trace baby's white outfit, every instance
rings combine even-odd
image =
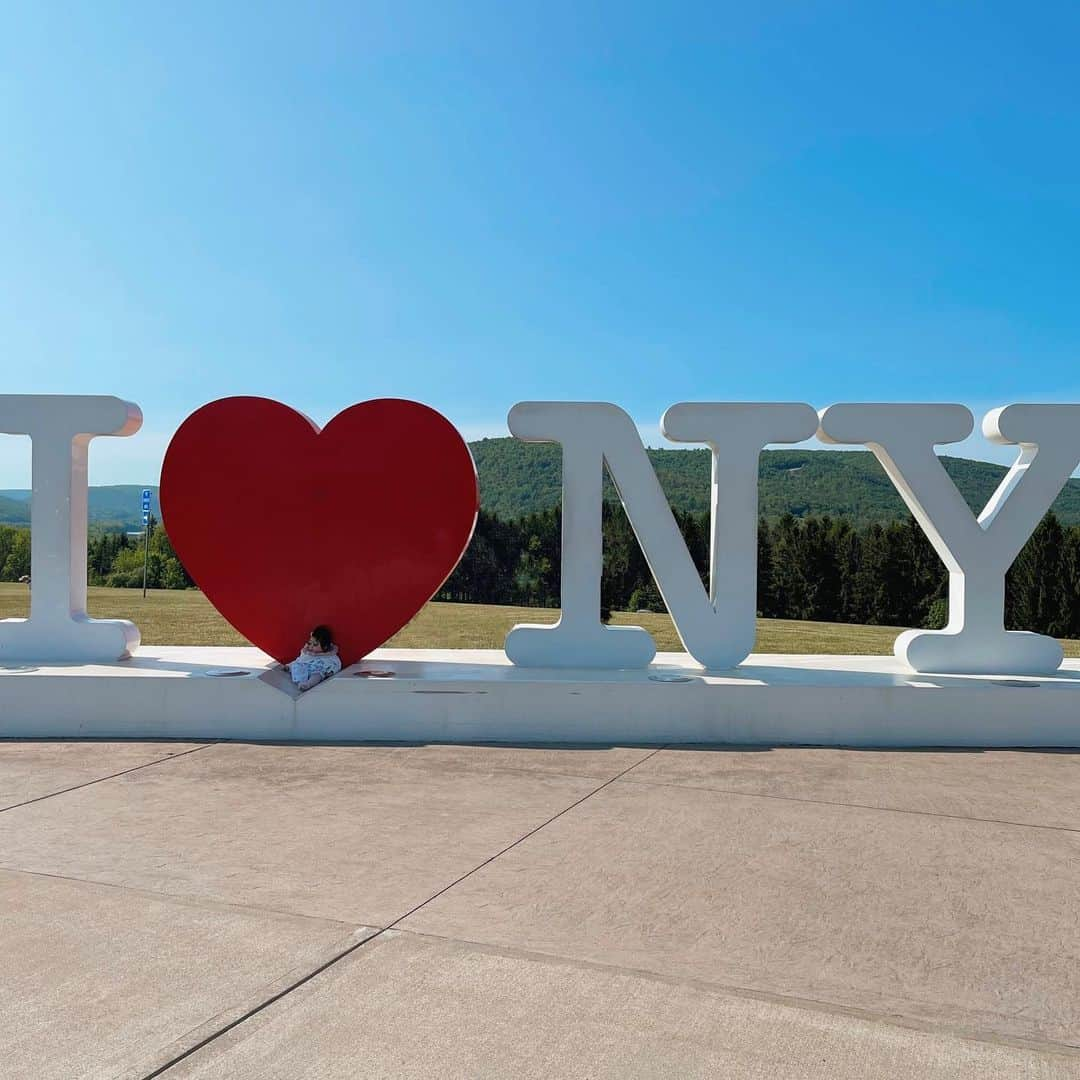
[[[310,652],[305,645],[299,656],[287,666],[292,681],[302,690],[306,690],[337,673],[341,668],[341,662],[337,654],[338,650],[336,645],[331,645],[327,651],[318,653]]]

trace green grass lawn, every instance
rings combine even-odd
[[[139,625],[144,645],[241,645],[247,642],[214,610],[199,591],[152,590],[144,601],[139,590],[90,587],[88,605],[90,615],[101,618],[130,618]],[[555,622],[559,612],[550,609],[440,603],[430,603],[387,644],[400,647],[457,648],[501,648],[507,631],[517,622]],[[763,619],[758,621],[755,652],[889,655],[895,636],[903,628]],[[612,623],[641,625],[650,631],[661,651],[681,651],[681,644],[668,615],[615,612]],[[26,586],[0,582],[0,618],[25,617],[29,608]],[[1080,657],[1080,641],[1065,641],[1066,656]]]

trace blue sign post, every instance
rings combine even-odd
[[[142,489],[142,517],[144,536],[144,557],[143,580],[143,599],[147,597],[147,577],[148,547],[150,530],[151,502],[151,489]]]

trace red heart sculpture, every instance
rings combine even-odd
[[[317,624],[330,626],[345,666],[361,658],[405,625],[450,575],[470,540],[478,509],[477,473],[467,444],[446,418],[425,405],[397,398],[366,401],[342,411],[321,431],[308,418],[281,403],[257,397],[232,397],[206,404],[185,420],[172,438],[163,463],[160,496],[164,526],[181,561],[212,604],[246,638],[282,663],[294,659]]]

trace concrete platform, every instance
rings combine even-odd
[[[192,1078],[678,1077],[830,1080],[1080,1078],[1080,753],[1066,751],[464,746],[436,745],[346,746],[0,741],[0,1026],[5,1080],[87,1077]]]
[[[142,648],[133,660],[103,665],[0,665],[0,737],[64,737],[348,741],[434,740],[443,742],[702,743],[879,746],[1080,746],[1080,661],[1070,660],[1051,677],[931,676],[909,672],[892,657],[754,655],[732,672],[702,672],[686,654],[660,654],[652,667],[638,671],[542,670],[513,667],[500,650],[382,650],[302,696],[266,655],[252,648]],[[392,672],[389,678],[365,677],[372,670]]]

